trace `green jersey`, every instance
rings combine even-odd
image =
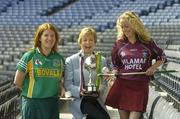
[[[20,60],[17,65],[17,69],[23,72],[26,72],[25,81],[24,79],[22,90],[22,95],[29,98],[42,98],[57,97],[59,93],[60,83],[60,77],[62,76],[64,68],[63,69],[64,64],[64,60],[62,56],[56,52],[51,52],[48,56],[44,56],[39,50],[37,47],[36,49],[34,49],[25,53]]]

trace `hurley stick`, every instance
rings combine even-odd
[[[145,72],[132,72],[128,73],[120,73],[116,74],[110,73],[101,73],[97,75],[99,76],[110,76],[121,75],[125,76],[126,75],[143,75],[147,73]],[[174,73],[179,71],[173,70],[165,70],[163,71],[157,71],[154,73]]]

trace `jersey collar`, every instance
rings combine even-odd
[[[38,46],[36,49],[36,50],[38,53],[46,57],[51,56],[49,55],[54,54],[54,50],[53,52],[52,50],[48,56],[43,55],[43,54],[40,50]]]

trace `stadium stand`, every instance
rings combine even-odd
[[[18,114],[20,109],[18,92],[11,83],[15,73],[16,64],[19,60],[19,59],[25,51],[32,47],[32,41],[36,27],[43,22],[50,22],[56,25],[60,31],[61,41],[58,47],[60,48],[59,52],[63,54],[64,57],[67,57],[79,50],[76,40],[81,28],[85,26],[93,26],[97,31],[98,40],[96,51],[102,51],[107,58],[110,59],[111,49],[116,38],[116,32],[115,23],[118,16],[123,12],[127,10],[132,10],[138,14],[139,14],[142,20],[148,28],[154,40],[164,49],[168,59],[168,63],[161,67],[165,70],[175,69],[180,71],[180,34],[179,30],[180,26],[180,0],[124,0],[71,0],[7,0],[5,1],[1,0],[0,4],[0,74],[0,119],[15,119]],[[180,119],[180,73],[174,73],[172,74],[164,74],[156,75],[150,87],[149,101],[146,114],[144,112],[144,119]],[[162,96],[157,93],[157,91],[162,91],[167,93],[167,96]],[[116,116],[111,118],[113,119],[120,118]],[[152,87],[153,84],[158,90]]]

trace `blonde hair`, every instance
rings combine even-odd
[[[121,14],[118,18],[116,24],[117,29],[118,33],[118,34],[117,38],[120,39],[124,39],[126,38],[122,30],[122,29],[121,25],[122,27],[121,21],[124,20],[128,21],[128,22],[133,30],[135,31],[137,39],[141,42],[145,43],[149,43],[147,42],[151,41],[151,37],[149,32],[148,31],[145,27],[143,23],[138,16],[137,14],[136,16],[136,13],[129,11],[124,12],[122,15]]]
[[[35,32],[34,43],[34,48],[40,47],[39,48],[41,47],[41,43],[40,39],[44,31],[49,29],[55,32],[55,36],[56,40],[54,45],[52,49],[52,51],[58,52],[57,51],[57,50],[59,39],[59,35],[57,30],[55,26],[50,23],[44,23],[40,25],[37,29],[36,34]]]
[[[97,42],[97,38],[96,31],[91,27],[86,27],[84,28],[80,31],[80,32],[78,40],[78,44],[80,45],[82,41],[82,38],[86,36],[86,35],[90,35],[93,36],[95,44]]]

